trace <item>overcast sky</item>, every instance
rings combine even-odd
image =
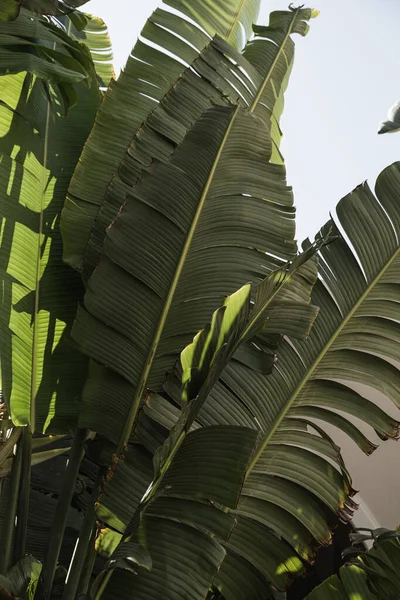
[[[400,97],[399,59],[400,55],[400,1],[395,0],[317,0],[314,7],[321,11],[320,16],[311,22],[311,31],[305,40],[296,35],[297,57],[286,98],[286,106],[282,124],[285,135],[282,150],[286,159],[289,183],[293,185],[298,213],[298,238],[313,235],[329,217],[329,213],[341,197],[367,178],[372,182],[382,168],[400,158],[400,133],[380,136],[376,132],[379,121],[385,118],[389,106]],[[103,18],[108,24],[113,43],[116,69],[123,65],[146,19],[162,0],[91,0],[84,9]],[[288,0],[263,0],[258,23],[267,24],[270,10],[287,9]]]

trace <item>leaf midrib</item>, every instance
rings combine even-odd
[[[237,115],[240,109],[240,105],[237,105],[231,117],[230,121],[223,138],[204,187],[191,225],[173,278],[170,287],[166,301],[153,337],[153,341],[145,362],[140,379],[137,385],[135,394],[131,408],[122,434],[120,440],[116,454],[119,455],[128,441],[140,404],[153,363],[156,353],[173,300],[185,262],[189,252],[192,242],[206,199],[227,140],[228,139]]]
[[[353,317],[356,312],[367,298],[389,268],[392,264],[400,255],[400,248],[397,248],[392,257],[387,261],[374,279],[366,288],[363,293],[325,345],[319,353],[316,358],[299,383],[283,409],[276,419],[269,432],[260,445],[249,465],[245,478],[245,480],[248,478],[263,452],[270,442],[280,425],[295,402],[301,392],[312,376],[319,365],[347,324]]]
[[[278,294],[280,294],[284,286],[291,281],[291,277],[286,273],[283,279],[275,288],[273,292],[263,304],[261,308],[255,314],[250,317],[249,322],[245,329],[231,349],[227,357],[227,362],[231,359],[239,347],[246,339],[251,329],[260,317],[275,300]],[[185,439],[190,427],[188,427],[186,420],[186,426],[174,443],[167,457],[161,467],[160,472],[155,481],[146,493],[142,501],[148,502],[156,493],[162,481],[165,474],[171,466],[173,460]],[[192,402],[196,401],[192,398]],[[273,272],[269,275],[272,276]],[[249,298],[245,301],[248,302]],[[250,284],[245,284],[245,286]]]
[[[288,29],[282,42],[279,47],[278,51],[264,79],[263,83],[257,93],[250,107],[250,113],[253,113],[257,106],[263,94],[278,61],[285,48],[286,44],[292,33],[294,24],[297,21],[298,13],[302,9],[298,8],[293,12],[293,16]]]
[[[39,232],[38,234],[35,281],[36,285],[35,290],[34,315],[33,323],[32,346],[31,375],[30,398],[30,428],[33,434],[35,430],[36,420],[36,397],[38,380],[37,375],[37,366],[39,315],[40,289],[41,265],[41,253],[43,238],[44,216],[44,208],[46,189],[48,151],[50,116],[51,109],[49,100],[47,100],[47,105],[45,126],[42,173],[42,185],[40,205]],[[56,44],[53,45],[55,50]]]
[[[230,38],[235,28],[239,22],[239,19],[243,9],[244,5],[247,0],[241,0],[241,2],[238,8],[235,16],[233,20],[229,31],[226,37],[226,41],[230,44]]]
[[[146,360],[146,365],[138,384],[133,401],[130,412],[118,445],[116,454],[118,455],[122,452],[124,447],[128,442],[146,385],[156,352],[168,314],[183,266],[189,246],[195,230],[205,199],[208,190],[228,136],[240,106],[238,105],[233,116],[230,124],[226,132],[218,154],[214,163],[213,170],[210,174],[198,208],[187,239],[181,259],[174,276],[163,312],[155,333],[153,343]],[[293,17],[275,58],[262,83],[249,110],[250,114],[253,113],[274,71],[276,65],[287,41],[291,34],[300,9],[296,9],[293,13]],[[244,0],[238,12],[237,19],[244,4]],[[189,235],[190,240],[188,245]]]

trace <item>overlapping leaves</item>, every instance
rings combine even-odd
[[[112,220],[119,208],[124,203],[127,191],[123,175],[118,174],[118,168],[137,130],[185,70],[185,66],[191,65],[210,41],[209,36],[186,20],[159,8],[152,15],[142,32],[142,36],[136,45],[124,71],[117,82],[113,83],[98,116],[98,124],[94,129],[72,183],[63,214],[64,257],[68,263],[90,274],[98,258],[99,248],[89,249],[89,257],[85,258],[86,247],[92,226],[101,205],[102,214],[95,227],[99,231],[101,240],[105,228]],[[275,19],[269,28],[265,28],[261,46],[270,46],[268,61],[258,65],[263,88],[269,91],[269,101],[276,93],[280,104],[287,81],[286,73],[293,61],[293,42],[289,39],[292,32],[306,33],[306,28],[299,25],[312,16],[312,11],[304,9],[294,9],[285,13],[285,19]],[[181,1],[173,3],[174,8],[181,7],[182,12],[189,14],[211,35],[217,33],[232,42],[232,24],[236,27],[243,21],[247,27],[257,14],[258,4],[253,2],[226,2],[219,11],[214,3],[202,2],[194,4]],[[193,99],[185,98],[185,110],[172,110],[177,134],[171,134],[172,129],[168,126],[167,135],[173,146],[180,141],[199,115],[197,103],[201,97],[198,93],[193,111],[191,105]],[[236,100],[238,95],[243,98],[243,86],[235,87],[237,72],[233,73],[228,65],[224,65],[224,70],[210,55],[206,69],[199,73],[218,87],[220,75],[234,86]],[[165,156],[163,140],[159,140],[156,146],[145,150],[150,159],[159,158],[160,151]],[[127,102],[134,102],[135,111],[127,110]],[[260,89],[247,68],[242,69]],[[280,35],[281,43],[276,44],[274,38]],[[245,96],[255,88],[250,84]],[[148,163],[144,156],[141,169]],[[232,14],[234,3],[239,11]],[[157,48],[150,47],[148,43],[157,43]],[[238,60],[233,54],[233,62],[237,64]],[[161,112],[162,116],[165,130],[165,115]],[[227,97],[233,96],[231,87]],[[171,101],[168,108],[174,109]],[[164,50],[176,57],[165,54]]]
[[[0,23],[0,53],[1,75],[18,73],[26,70],[51,84],[74,83],[89,79],[91,68],[90,52],[87,48],[66,34],[62,28],[38,18],[33,19],[28,11],[22,11],[18,18],[10,23]]]
[[[399,302],[398,286],[400,165],[396,163],[383,171],[376,183],[377,199],[365,183],[338,204],[337,214],[351,247],[331,220],[319,234],[324,238],[329,232],[336,240],[320,249],[320,277],[314,289],[313,302],[322,309],[306,343],[293,340],[282,343],[277,364],[268,378],[238,361],[231,361],[197,416],[196,428],[247,422],[260,429],[258,448],[250,464],[236,514],[238,523],[225,547],[228,552],[214,585],[226,599],[258,598],[269,585],[282,590],[303,569],[303,561],[312,560],[314,547],[330,541],[329,523],[335,512],[344,520],[351,519],[353,507],[351,480],[341,459],[339,449],[321,426],[321,421],[334,425],[350,435],[363,451],[370,453],[375,447],[356,426],[352,416],[364,419],[383,439],[398,436],[399,424],[365,396],[353,390],[349,385],[363,383],[383,393],[398,406],[399,372],[392,362],[398,355],[397,323]],[[161,435],[178,417],[180,412],[160,396],[148,399],[148,408],[139,423],[138,438],[153,452]],[[165,388],[179,401],[179,388],[169,381]],[[118,500],[111,509],[117,510]]]
[[[260,333],[274,334],[281,325],[283,306],[286,310],[286,317],[291,320],[292,334],[304,337],[308,333],[317,310],[309,304],[311,290],[317,273],[315,261],[307,264],[307,254],[291,267],[272,274],[258,286],[255,303],[251,303],[250,285],[246,285],[227,299],[222,307],[215,312],[211,324],[196,336],[192,344],[185,349],[181,356],[185,385],[183,396],[188,403],[181,417],[156,455],[154,461],[154,479],[139,505],[123,536],[123,540],[111,558],[109,568],[131,570],[136,578],[123,577],[125,591],[122,590],[120,575],[111,579],[103,597],[111,597],[118,592],[126,599],[134,594],[151,593],[155,597],[161,597],[161,585],[164,598],[173,598],[179,581],[182,589],[191,588],[190,597],[203,597],[197,586],[190,586],[196,561],[192,559],[190,572],[185,569],[184,579],[176,558],[176,535],[181,539],[179,546],[187,556],[199,557],[203,552],[204,534],[180,530],[169,538],[165,537],[160,545],[160,533],[166,526],[168,534],[172,534],[170,520],[176,520],[178,508],[183,504],[182,498],[186,498],[191,506],[190,523],[197,528],[221,536],[221,518],[228,523],[228,530],[222,538],[227,541],[234,525],[233,517],[216,510],[214,519],[203,523],[202,518],[211,516],[202,502],[207,501],[232,509],[236,508],[246,469],[257,435],[253,429],[221,426],[200,429],[189,432],[201,406],[227,360],[234,355],[237,347]],[[144,550],[151,559],[142,577],[140,567]],[[206,591],[217,573],[207,570]],[[147,525],[155,511],[159,520],[151,528]],[[218,559],[218,569],[226,554],[221,545],[222,552]],[[236,453],[250,452],[244,462]],[[168,579],[160,575],[168,567]],[[212,460],[208,459],[207,452],[212,453]],[[174,498],[178,504],[174,511]],[[183,520],[184,510],[179,520]]]
[[[398,532],[386,530],[377,530],[374,534],[375,541],[373,547],[368,551],[360,552],[352,561],[341,568],[338,574],[331,577],[320,585],[308,595],[306,600],[328,600],[332,599],[343,600],[351,600],[356,597],[365,600],[379,600],[384,598],[388,600],[397,600],[400,587],[399,567],[400,563],[400,538]],[[356,534],[360,539],[369,539],[367,534]],[[353,554],[357,554],[354,548]]]
[[[15,425],[29,425],[33,428],[66,431],[76,422],[77,402],[86,365],[69,338],[69,330],[78,299],[82,292],[79,278],[62,264],[59,214],[70,178],[93,121],[101,97],[96,85],[79,91],[80,105],[64,120],[60,86],[66,85],[63,68],[47,57],[37,58],[45,70],[30,69],[31,64],[23,53],[32,43],[31,37],[39,32],[52,47],[63,41],[71,47],[75,45],[58,27],[46,28],[39,20],[30,20],[22,13],[16,21],[0,25],[10,32],[1,41],[12,40],[6,51],[14,56],[13,36],[21,35],[14,65],[16,73],[1,76],[0,208],[2,225],[0,273],[2,280],[1,327],[2,390]],[[49,68],[60,74],[57,89],[50,85],[52,78]],[[39,76],[45,77],[46,88]],[[68,58],[62,48],[61,55]]]
[[[217,34],[228,37],[232,29],[241,29],[243,23],[248,28],[248,21],[255,21],[258,13],[259,1],[232,0],[228,3],[224,1],[188,3],[184,0],[180,0],[173,5],[179,12],[172,13],[164,8],[157,9],[146,23],[126,65],[118,80],[112,83],[97,117],[96,122],[72,181],[63,216],[64,258],[71,265],[82,269],[85,250],[93,223],[100,205],[134,135],[156,105],[175,83],[187,66],[191,64],[210,40],[210,36]],[[194,20],[189,22],[185,15],[189,10]]]
[[[258,36],[244,50],[249,56],[249,61],[218,37],[206,47],[151,113],[134,138],[116,174],[113,178],[96,217],[85,253],[82,269],[84,278],[88,278],[99,261],[106,229],[116,217],[128,193],[154,159],[167,160],[204,110],[212,105],[224,105],[229,101],[251,107],[252,112],[263,118],[270,128],[272,147],[271,162],[282,164],[282,158],[278,150],[281,136],[278,122],[283,105],[283,97],[294,58],[294,44],[290,33],[306,34],[307,30],[306,20],[313,14],[309,9],[294,9],[280,13],[272,13],[269,26],[262,28],[262,37]],[[290,249],[287,243],[282,246],[275,231],[268,232],[272,253],[287,259],[291,257]],[[286,215],[286,224],[290,225],[290,211]],[[277,165],[275,176],[279,177],[279,169]]]
[[[224,167],[224,155],[218,158],[221,166],[210,174],[210,189],[188,248],[193,248],[186,257],[177,254],[174,260],[165,250],[176,234],[163,229],[161,220],[157,246],[164,259],[164,265],[178,264],[181,259],[186,266],[174,295],[170,313],[167,306],[150,300],[137,286],[137,277],[148,286],[149,279],[143,272],[134,274],[127,262],[139,265],[139,255],[144,251],[148,256],[140,268],[152,272],[158,283],[165,280],[164,299],[168,288],[166,276],[159,277],[160,261],[158,254],[153,256],[145,250],[146,240],[154,234],[154,217],[147,219],[151,231],[147,234],[141,222],[149,202],[127,200],[120,223],[130,211],[132,224],[138,231],[133,237],[130,224],[126,229],[126,251],[136,257],[133,262],[127,258],[126,266],[110,257],[107,249],[110,243],[107,239],[103,251],[104,257],[88,285],[86,307],[96,320],[81,311],[78,319],[85,317],[84,328],[76,327],[76,333],[87,353],[98,362],[110,368],[105,371],[94,364],[86,389],[81,423],[89,426],[112,440],[119,440],[134,393],[119,366],[109,336],[128,335],[127,321],[112,309],[114,315],[112,323],[106,314],[115,302],[109,295],[117,286],[102,285],[114,272],[120,278],[123,274],[116,264],[131,275],[132,288],[138,301],[147,297],[142,309],[130,302],[130,313],[140,315],[151,303],[169,317],[159,331],[165,330],[158,352],[150,361],[159,363],[158,375],[145,374],[141,385],[156,390],[161,389],[163,373],[172,367],[180,350],[206,321],[219,304],[222,297],[247,281],[263,276],[283,260],[293,258],[295,251],[291,189],[286,186],[284,166],[270,163],[271,142],[266,125],[258,124],[256,103],[252,117],[240,113],[238,122],[248,123],[248,131],[237,125],[227,135],[226,157],[231,156]],[[191,175],[193,169],[197,169],[200,155],[206,160],[207,148],[201,146],[207,135],[212,139],[214,132],[206,133],[206,120],[201,127],[202,137],[193,134],[172,154],[193,120],[212,102],[227,102],[233,90],[239,90],[247,106],[266,81],[220,40],[215,39],[194,65],[200,78],[190,70],[172,92],[165,98],[135,139],[121,168],[123,180],[133,186],[145,169],[143,178],[133,190],[145,190],[152,207],[161,190],[170,185],[168,194],[176,199],[168,207],[163,196],[160,212],[178,224],[180,219],[172,178],[182,176],[175,166]],[[115,198],[112,186],[97,220],[98,226],[90,247],[97,255],[102,244],[105,228],[119,209],[117,184]],[[110,418],[116,425],[104,427],[100,405],[106,410],[117,385],[119,401]],[[108,336],[108,344],[114,360],[110,361],[99,342],[102,335]],[[135,349],[139,361],[143,358],[145,340],[157,339],[142,336],[141,348]],[[295,21],[309,15],[310,11],[288,14]],[[123,291],[122,298],[128,296],[127,279],[124,275]],[[117,230],[119,217],[107,236],[111,238]],[[149,334],[153,325],[155,314],[148,319]],[[230,168],[235,170],[237,178],[232,182]],[[243,161],[238,160],[238,148],[242,148]],[[149,169],[144,166],[155,158],[155,164]],[[132,320],[132,336],[137,337],[136,328]],[[229,63],[233,55],[237,64],[236,68]],[[217,191],[218,199],[213,197],[213,185]],[[272,69],[270,76],[280,79]],[[154,267],[147,261],[156,261]]]
[[[72,12],[89,1],[87,0],[0,0],[0,22],[7,22],[15,20],[19,15],[22,7],[33,12],[48,15],[60,16]]]

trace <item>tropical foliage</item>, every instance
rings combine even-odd
[[[334,598],[338,600],[350,600],[355,597],[364,600],[376,600],[380,599],[395,600],[399,597],[400,581],[399,571],[400,559],[400,534],[395,531],[380,529],[374,531],[362,530],[354,536],[354,542],[363,542],[373,540],[373,547],[367,551],[362,551],[352,548],[346,553],[353,557],[351,561],[340,569],[339,574],[331,577],[313,591],[305,600],[329,600]]]
[[[369,399],[368,389],[376,389],[400,409],[399,249],[400,219],[400,162],[390,166],[379,175],[374,193],[365,182],[339,202],[335,216],[299,251],[296,244],[293,199],[280,149],[280,118],[293,61],[295,35],[305,36],[316,11],[302,7],[271,13],[269,26],[257,26],[258,0],[165,0],[146,23],[121,75],[114,78],[110,41],[103,21],[77,11],[83,1],[0,0],[0,74],[1,356],[3,407],[0,443],[0,590],[27,598],[72,600],[89,592],[91,598],[256,600],[273,597],[306,571],[320,545],[329,544],[337,519],[349,522],[356,507],[350,474],[326,425],[341,429],[368,455],[377,448],[353,418],[360,419],[383,439],[399,437],[399,423]]]

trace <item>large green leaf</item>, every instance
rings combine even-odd
[[[306,21],[312,13],[306,8],[271,14],[269,27],[262,28],[262,37],[256,38],[257,44],[250,42],[248,50],[249,56],[255,63],[255,68],[233,48],[219,38],[210,43],[183,74],[175,85],[150,114],[147,120],[140,128],[127,151],[116,176],[112,179],[95,220],[86,250],[82,268],[85,280],[91,274],[99,260],[106,230],[115,218],[124,202],[127,194],[154,159],[165,160],[173,153],[189,129],[205,109],[212,105],[238,102],[245,106],[249,106],[270,125],[273,148],[271,162],[282,164],[282,158],[278,150],[281,136],[278,123],[283,102],[283,98],[294,57],[294,44],[289,34],[297,32],[305,35],[307,28]],[[269,235],[272,254],[290,258],[290,249],[286,240],[282,247],[277,238],[276,225],[264,233]],[[280,223],[290,226],[290,211]],[[286,234],[292,238],[294,233]]]
[[[254,537],[254,521],[260,526],[272,528],[278,536],[274,544],[283,551],[288,543],[301,559],[311,560],[316,543],[325,544],[330,540],[329,524],[335,513],[343,520],[349,520],[355,508],[350,478],[341,459],[338,448],[318,423],[332,424],[351,435],[363,451],[370,453],[375,447],[350,418],[355,416],[371,426],[382,438],[399,437],[399,423],[365,397],[366,392],[355,392],[351,386],[363,384],[382,393],[396,405],[400,405],[400,380],[398,368],[400,349],[397,328],[399,301],[400,164],[396,163],[383,171],[376,182],[377,199],[365,183],[339,202],[337,212],[343,235],[332,220],[323,227],[318,237],[325,237],[329,232],[336,240],[320,250],[320,277],[313,291],[313,302],[322,308],[306,344],[292,339],[281,344],[277,366],[268,377],[237,361],[231,361],[208,397],[197,417],[198,423],[204,426],[223,424],[239,425],[248,416],[261,431],[258,448],[251,462],[237,512],[241,533],[234,547],[227,546],[228,556],[220,569],[216,584],[226,599],[258,598],[259,590],[269,582],[278,587],[278,582],[267,575],[274,567],[260,564],[259,551],[249,543]],[[281,568],[287,573],[286,583],[297,572],[276,561],[274,574]],[[140,420],[139,433],[147,441],[152,430]],[[168,382],[166,389],[179,401],[179,387]],[[161,423],[156,407],[151,409],[151,417]],[[167,409],[163,403],[161,412],[165,428]]]
[[[87,143],[71,184],[63,216],[64,259],[73,266],[82,270],[86,247],[92,226],[100,206],[124,156],[135,134],[148,116],[185,70],[208,44],[211,36],[218,34],[235,45],[238,40],[238,31],[244,28],[247,38],[250,33],[249,26],[256,20],[260,0],[220,0],[211,2],[204,0],[189,3],[185,0],[175,0],[172,7],[182,12],[173,13],[163,8],[157,9],[146,23],[123,71],[117,81],[112,82],[96,120],[96,124]],[[126,200],[123,194],[120,205]],[[191,16],[192,21],[187,20],[187,15]]]
[[[188,404],[165,442],[157,451],[154,461],[154,479],[140,503],[132,506],[131,497],[124,507],[136,511],[124,534],[122,542],[111,558],[111,568],[121,567],[121,557],[130,563],[139,563],[131,544],[140,549],[139,559],[145,550],[154,562],[143,575],[137,568],[130,567],[135,577],[124,577],[124,592],[119,575],[117,580],[118,592],[124,598],[141,597],[141,593],[151,594],[153,598],[175,598],[178,581],[183,590],[193,577],[192,567],[182,580],[181,569],[174,575],[173,564],[180,565],[176,544],[187,553],[197,547],[197,561],[203,553],[202,535],[197,539],[184,528],[175,533],[167,529],[172,539],[163,534],[163,521],[171,519],[171,505],[164,502],[158,509],[159,522],[154,530],[145,527],[148,511],[153,512],[162,494],[192,499],[197,498],[236,509],[243,481],[243,470],[250,457],[247,453],[254,444],[258,433],[252,429],[232,427],[210,427],[189,431],[207,394],[229,358],[235,355],[237,347],[256,339],[257,333],[274,334],[282,325],[282,312],[290,323],[290,333],[302,337],[307,335],[317,311],[309,305],[311,292],[317,274],[316,263],[308,261],[309,252],[290,267],[273,273],[258,286],[254,304],[250,302],[251,290],[248,284],[228,298],[214,314],[210,326],[199,333],[181,355],[184,385],[183,397]],[[276,577],[276,582],[286,581],[285,572],[301,568],[301,562],[290,547],[281,545],[275,553],[274,535],[254,524],[259,531],[251,533],[253,547],[260,544],[265,552],[272,553],[271,568],[275,566],[274,560],[277,556],[286,566]],[[116,518],[120,497],[115,494],[128,472],[125,461],[132,459],[129,450],[127,456],[117,465],[122,475],[113,482],[104,489],[106,497],[100,499],[98,514],[115,528],[121,529],[124,520]],[[232,520],[230,528],[234,533],[223,538],[233,550],[241,537],[241,528]],[[196,517],[210,516],[202,503],[200,514],[196,510],[196,503],[192,502],[191,521],[196,523]],[[136,483],[135,488],[144,491],[142,461],[140,471],[134,466]],[[213,521],[208,520],[196,527],[220,535],[221,523],[214,532]],[[208,590],[216,574],[202,568],[202,577]],[[114,579],[106,587],[105,597],[111,597],[117,593]],[[191,592],[191,598],[200,597],[201,590],[195,587]],[[168,568],[171,576],[167,578],[161,576],[161,568]],[[234,455],[238,450],[245,453],[242,458]],[[136,443],[131,450],[142,452]],[[208,453],[212,453],[213,459],[209,460]],[[227,518],[226,510],[220,514]],[[220,555],[218,569],[223,559]],[[128,480],[130,489],[133,480]],[[183,512],[179,519],[182,523]]]
[[[224,558],[225,551],[220,542],[221,538],[227,540],[234,525],[234,519],[223,510],[223,506],[236,507],[245,471],[254,447],[256,432],[245,428],[223,427],[200,428],[189,434],[172,461],[167,474],[158,488],[156,497],[143,502],[140,508],[140,523],[128,535],[111,557],[109,567],[116,572],[98,598],[157,598],[172,599],[183,596],[194,600],[205,598],[208,588]],[[104,587],[110,574],[104,574],[98,583]],[[143,561],[145,555],[148,561]]]
[[[2,222],[0,271],[2,280],[1,293],[1,352],[2,386],[4,397],[15,425],[30,425],[33,430],[66,431],[76,423],[77,404],[86,364],[68,336],[78,299],[82,294],[80,282],[73,271],[63,265],[61,255],[61,238],[59,230],[59,213],[70,178],[93,121],[100,99],[100,94],[95,86],[79,90],[79,104],[65,120],[60,114],[62,108],[59,97],[50,87],[51,103],[41,80],[26,72],[1,77],[0,133],[0,182],[1,190],[0,211]],[[18,25],[20,19],[6,26]]]
[[[247,119],[250,127],[258,129],[253,141],[251,135],[247,138],[251,144],[242,152],[252,166],[248,169],[244,161],[237,166],[235,142],[230,131],[231,159],[224,169],[229,185],[216,182],[220,200],[213,200],[213,209],[205,202],[193,241],[193,249],[200,243],[203,251],[192,255],[199,260],[192,264],[190,253],[185,259],[188,267],[182,272],[188,282],[182,281],[177,289],[168,320],[162,327],[166,330],[159,349],[159,375],[143,384],[154,389],[160,389],[164,371],[172,368],[179,351],[204,324],[220,303],[221,298],[245,282],[263,276],[283,259],[293,258],[295,252],[291,190],[285,186],[285,171],[283,166],[269,163],[271,144],[267,129],[254,116]],[[150,162],[154,153],[164,162],[197,114],[221,93],[229,94],[230,84],[219,75],[227,75],[229,63],[228,47],[220,40],[215,40],[204,52],[196,64],[200,78],[189,71],[184,78],[164,100],[135,140],[123,164],[124,178],[132,186],[144,169],[141,160]],[[94,365],[86,389],[81,422],[112,440],[118,441],[131,406],[133,390],[129,384],[110,369],[105,372]],[[96,318],[104,322],[106,306],[110,301],[114,307],[115,300],[103,298],[102,284],[112,263],[103,260],[104,267],[98,269],[88,287],[87,306]],[[254,80],[258,88],[264,85],[264,81],[247,63],[248,75],[241,74],[244,61],[238,57],[238,69],[234,70],[236,80],[235,89],[240,89],[248,104],[254,94]],[[158,161],[138,184],[140,190],[146,186],[149,197],[157,185],[162,191],[173,174]],[[119,371],[109,360],[89,347],[93,333],[106,334],[107,329],[92,328],[90,319],[85,321],[92,333],[88,337],[84,329],[76,334],[83,338],[87,353],[101,363]],[[206,155],[207,149],[199,137],[194,146],[188,141],[185,149],[172,156],[171,164],[181,165],[189,173],[192,167],[184,162],[188,148]],[[130,208],[138,233],[133,244],[145,248],[147,235],[135,213],[139,209],[148,211],[147,205],[138,203]],[[96,250],[102,243],[103,233],[110,220],[119,208],[119,201],[112,205],[110,197],[99,231],[100,239],[92,239]],[[106,410],[118,386],[119,403],[112,415],[112,427],[101,418],[100,405]],[[125,316],[118,326],[111,326],[126,334]],[[239,179],[232,181],[228,172],[231,164]],[[180,210],[175,203],[167,211],[174,221],[174,211]],[[194,281],[196,264],[201,268],[201,276]],[[132,256],[139,256],[127,237],[126,242],[131,248]],[[243,132],[243,138],[238,142],[244,149],[247,133]],[[148,256],[145,260],[159,261],[158,256]],[[162,232],[163,238],[169,243],[169,232]],[[93,310],[90,305],[94,300],[99,307]],[[236,268],[236,259],[243,263],[240,269]],[[218,177],[222,170],[218,169],[211,177]],[[158,251],[165,253],[158,239]],[[209,273],[215,283],[210,288]],[[137,293],[136,283],[133,277],[132,284]],[[166,145],[166,136],[173,139]],[[114,273],[123,274],[118,267]],[[252,183],[252,169],[256,169]],[[153,326],[151,317],[147,325]],[[113,260],[121,266],[120,259]],[[258,109],[258,103],[254,108],[254,114]],[[138,356],[144,351],[138,348]],[[189,124],[185,119],[189,114]],[[296,19],[298,15],[290,13]]]
[[[376,199],[366,183],[360,186],[338,204],[337,214],[346,239],[333,222],[328,222],[319,235],[324,236],[328,231],[337,237],[336,241],[322,248],[320,254],[320,277],[313,291],[313,302],[321,307],[320,314],[306,344],[293,340],[281,346],[277,368],[266,378],[238,363],[232,363],[222,377],[231,405],[231,424],[236,423],[235,402],[246,403],[250,410],[263,399],[263,429],[265,434],[252,461],[243,492],[243,508],[251,497],[266,501],[257,503],[257,516],[249,514],[251,518],[265,524],[270,522],[271,502],[290,513],[321,543],[329,540],[328,528],[316,528],[315,513],[307,515],[305,510],[310,498],[327,507],[347,521],[352,515],[351,482],[340,458],[317,447],[314,433],[296,433],[297,423],[309,418],[333,424],[351,435],[365,452],[370,453],[374,447],[343,414],[355,415],[376,429],[382,438],[398,437],[399,423],[350,386],[364,384],[386,395],[396,406],[400,406],[400,373],[392,361],[400,356],[400,339],[397,333],[399,287],[400,165],[396,163],[383,171],[376,182]],[[231,579],[227,585],[222,565],[218,586],[226,598],[249,598],[239,578],[235,589]],[[214,405],[213,415],[218,415],[218,395],[208,401]],[[247,551],[243,548],[242,561],[253,563]],[[330,440],[318,426],[319,446],[324,438]],[[274,527],[283,528],[284,513]],[[278,481],[283,488],[272,493]]]
[[[85,308],[79,309],[73,333],[83,351],[108,369],[99,376],[96,368],[92,373],[86,386],[81,424],[87,423],[113,441],[123,438],[126,442],[146,388],[161,390],[165,372],[172,367],[181,349],[206,322],[225,294],[232,292],[244,282],[264,278],[276,263],[276,259],[267,257],[268,240],[263,241],[261,231],[265,229],[278,200],[283,207],[292,202],[291,192],[283,182],[276,184],[275,167],[268,162],[271,145],[266,127],[258,117],[239,108],[209,108],[190,132],[168,163],[157,163],[141,179],[128,198],[124,208],[107,234],[102,260],[89,281],[85,299]],[[129,403],[114,430],[95,416],[103,402],[106,409],[117,393],[122,405],[125,396]],[[255,230],[260,233],[256,248],[253,244]],[[249,222],[246,211],[254,211],[254,218]],[[150,253],[147,245],[150,238],[155,240]],[[236,236],[239,228],[241,232],[240,240]]]

